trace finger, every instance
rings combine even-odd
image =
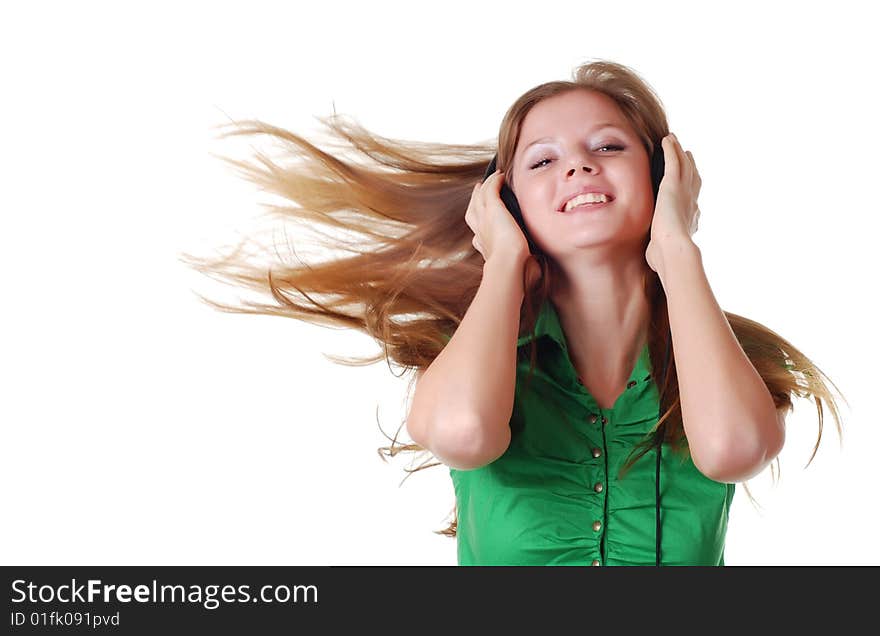
[[[692,173],[690,161],[682,147],[677,137],[674,133],[670,133],[673,143],[679,168],[679,175],[685,183],[689,183]]]
[[[496,172],[491,175],[490,178],[494,178],[493,185],[495,188],[496,192],[500,192],[500,190],[504,182],[504,174],[501,170],[496,170]]]
[[[670,133],[673,146],[678,167],[678,172],[679,176],[685,183],[689,182],[692,176],[692,165],[681,145],[677,137],[674,133]]]
[[[674,139],[671,132],[660,141],[664,152],[665,174],[676,180],[680,177],[680,160],[675,145]]]
[[[478,191],[480,187],[480,182],[476,182],[473,186],[470,197],[470,202],[468,207],[469,209],[473,206],[473,202],[476,198],[478,194]]]
[[[690,184],[693,182],[694,166],[693,162],[688,152],[685,151],[679,146],[681,153],[683,164],[683,176],[686,183]]]
[[[498,173],[498,169],[476,185],[479,188],[480,196],[485,196],[485,192],[486,188],[481,186],[492,185],[494,179]]]
[[[500,192],[503,182],[503,178],[500,178],[501,172],[497,170],[488,176],[482,184],[486,187],[481,187],[477,195],[480,199],[481,203],[485,204],[489,196],[488,189],[492,188],[496,196],[500,196]]]
[[[691,151],[685,151],[685,153],[688,165],[688,172],[692,181],[696,182],[698,178],[695,162]]]
[[[689,151],[686,152],[690,160],[692,166],[693,174],[693,178],[696,184],[697,191],[699,191],[702,181],[694,159],[693,154]]]

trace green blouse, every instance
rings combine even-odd
[[[494,462],[473,470],[449,469],[457,504],[457,556],[459,565],[655,565],[655,490],[656,450],[652,450],[639,459],[620,480],[616,474],[635,445],[645,437],[657,421],[660,393],[651,375],[650,352],[646,343],[631,373],[626,388],[611,408],[602,408],[579,381],[555,307],[549,299],[542,305],[533,333],[517,339],[518,349],[537,338],[536,365],[527,392],[525,382],[529,369],[528,355],[518,357],[514,405],[510,424],[513,438],[506,452]],[[724,565],[724,547],[729,511],[736,485],[713,481],[697,470],[690,458],[685,460],[664,443],[661,455],[661,565]]]

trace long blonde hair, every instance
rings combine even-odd
[[[220,157],[238,169],[244,178],[296,205],[269,206],[281,219],[356,233],[359,242],[328,236],[323,248],[347,253],[318,263],[305,263],[290,244],[300,266],[280,260],[269,266],[253,263],[240,253],[246,238],[228,255],[214,260],[182,254],[180,258],[190,266],[222,282],[251,289],[272,300],[270,304],[245,301],[235,306],[198,297],[219,311],[282,316],[321,325],[354,328],[369,334],[382,345],[382,353],[364,359],[332,358],[350,366],[371,364],[384,358],[408,369],[425,369],[435,359],[471,304],[482,279],[483,256],[472,247],[473,233],[463,219],[473,189],[497,150],[499,170],[508,170],[526,114],[541,100],[573,90],[597,91],[613,99],[649,153],[669,131],[662,103],[650,87],[631,68],[601,59],[575,68],[572,81],[549,81],[527,91],[512,104],[502,119],[497,140],[468,145],[426,143],[381,137],[338,115],[319,119],[330,132],[334,154],[285,129],[256,120],[235,121],[221,137],[266,135],[281,143],[290,156],[305,159],[297,165],[282,165],[257,152],[260,165]],[[739,342],[767,386],[778,409],[791,409],[793,396],[814,399],[818,417],[818,437],[807,467],[817,452],[823,431],[823,402],[830,408],[842,439],[839,410],[820,369],[794,345],[764,325],[728,311],[724,313]],[[540,251],[530,255],[523,273],[525,295],[520,316],[520,335],[532,331],[540,306],[548,297],[558,275],[553,260]],[[667,300],[657,274],[648,268],[643,285],[651,306],[649,343],[651,359],[663,361],[668,331]],[[681,453],[688,453],[682,423],[674,356],[672,352],[660,401],[665,440]],[[388,446],[378,448],[381,458],[403,452],[429,452],[417,444],[396,442],[404,420]],[[647,439],[624,467],[624,471],[652,447]],[[457,515],[453,507],[451,524],[438,534],[456,535]],[[429,457],[408,474],[440,464]],[[529,353],[531,371],[535,366],[536,344],[533,340]],[[354,158],[343,158],[342,151],[355,150]]]

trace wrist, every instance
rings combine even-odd
[[[680,237],[682,238],[673,239],[659,245],[660,265],[657,269],[657,273],[662,282],[665,276],[670,272],[680,267],[688,267],[694,262],[692,261],[701,259],[701,252],[699,248],[690,237]]]
[[[492,253],[489,258],[484,264],[484,266],[493,267],[497,266],[503,269],[508,270],[515,268],[521,271],[529,257],[529,253],[518,250],[508,249],[503,249]]]

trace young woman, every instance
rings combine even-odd
[[[822,400],[831,408],[841,435],[839,411],[819,369],[791,343],[761,324],[721,309],[712,294],[693,235],[698,226],[700,178],[693,157],[670,132],[659,99],[637,74],[621,64],[601,60],[578,67],[572,80],[543,83],[521,95],[505,113],[496,143],[468,146],[418,144],[379,137],[335,119],[330,129],[374,162],[361,164],[325,152],[296,134],[258,122],[241,123],[231,134],[269,134],[311,161],[287,168],[262,157],[265,171],[233,160],[252,181],[300,205],[278,210],[291,218],[361,232],[367,240],[349,248],[353,255],[319,263],[262,268],[228,258],[210,262],[189,259],[198,269],[272,295],[276,303],[239,308],[206,301],[224,311],[272,314],[362,329],[382,343],[387,359],[417,371],[415,392],[405,425],[414,444],[385,447],[385,452],[428,451],[449,469],[456,498],[456,517],[443,533],[457,538],[460,565],[723,565],[728,513],[736,485],[762,472],[779,453],[785,440],[785,417],[794,396],[814,398],[822,431]],[[651,159],[660,147],[666,163],[658,191],[652,184]],[[505,183],[518,201],[523,225],[519,225],[501,196]],[[483,181],[493,155],[499,168]]]

